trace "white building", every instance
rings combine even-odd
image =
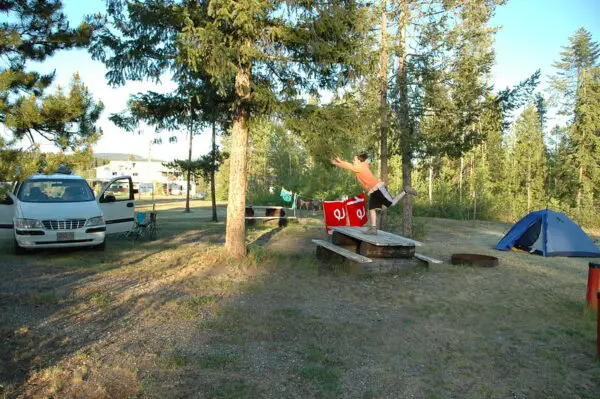
[[[185,194],[187,187],[186,175],[173,169],[163,166],[162,162],[146,161],[116,161],[112,160],[107,164],[95,168],[96,174],[96,181],[106,181],[118,176],[131,176],[135,188],[137,188],[142,192],[151,192],[153,186],[156,192],[161,186],[163,192],[175,195]],[[191,187],[191,194],[195,195],[195,183],[192,178]]]

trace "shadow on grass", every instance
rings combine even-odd
[[[252,242],[247,245],[248,250],[250,250],[256,246],[263,246],[267,244],[273,237],[284,229],[284,227],[265,227],[266,231],[255,238]]]
[[[224,224],[199,225],[194,221],[163,226],[155,241],[132,241],[113,235],[108,237],[105,251],[82,248],[49,249],[28,251],[25,255],[12,255],[8,247],[0,262],[0,365],[0,397],[11,397],[30,378],[35,370],[48,369],[83,348],[89,347],[108,335],[139,319],[148,308],[156,309],[187,295],[184,290],[170,286],[156,293],[148,289],[140,288],[122,299],[119,293],[130,291],[138,285],[151,284],[153,276],[159,279],[165,274],[177,274],[189,258],[204,250],[210,242],[222,240]],[[140,270],[146,270],[148,275],[113,279],[108,283],[103,280],[105,273],[124,273],[127,277]],[[186,244],[198,241],[198,246],[186,247],[185,251],[179,249]],[[209,267],[205,273],[213,273]]]

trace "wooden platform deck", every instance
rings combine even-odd
[[[420,254],[415,253],[415,246],[423,246],[423,243],[384,231],[378,231],[377,235],[364,235],[365,227],[333,227],[333,234],[331,238],[331,242],[317,239],[311,240],[316,246],[316,257],[322,261],[320,270],[343,271],[355,274],[372,274],[403,273],[417,267],[427,267],[432,263],[441,263],[442,261]]]
[[[408,259],[414,256],[416,244],[422,245],[422,244],[410,239],[379,230],[376,235],[372,235],[364,234],[366,227],[334,227],[331,239],[332,243],[339,246],[352,247],[354,251],[370,258],[403,258]]]
[[[332,227],[334,232],[339,232],[347,236],[358,239],[376,246],[422,246],[423,243],[404,237],[380,230],[378,230],[376,235],[363,234],[369,227],[343,227]]]

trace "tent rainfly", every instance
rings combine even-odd
[[[512,249],[513,247],[533,253],[545,256],[588,257],[600,257],[600,251],[593,242],[581,228],[564,214],[547,209],[530,213],[515,224],[495,247],[495,249],[507,251]]]

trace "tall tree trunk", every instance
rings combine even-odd
[[[409,144],[403,144],[402,153],[402,172],[403,186],[411,186],[411,170],[412,154],[409,148]],[[408,195],[404,197],[403,220],[403,234],[407,237],[412,237],[412,215],[413,211],[412,196]],[[403,141],[403,143],[407,143],[410,139],[412,135],[410,132],[402,136],[408,139]]]
[[[404,0],[401,4],[401,14],[399,26],[398,55],[399,62],[397,79],[399,99],[399,124],[401,136],[402,179],[403,181],[403,186],[411,186],[412,153],[414,137],[414,133],[409,120],[408,88],[407,65],[407,56],[406,41],[407,27],[410,17],[407,3]],[[412,196],[408,195],[404,197],[403,222],[403,234],[408,237],[412,237],[412,215],[413,211]]]
[[[475,162],[475,152],[473,151],[471,162],[470,176],[472,193],[473,201],[473,220],[477,219],[476,218],[476,198],[477,194],[476,185]]]
[[[583,194],[583,185],[584,169],[583,165],[580,165],[579,170],[579,176],[578,180],[579,184],[577,194],[577,207],[578,211],[581,211],[582,202]]]
[[[214,120],[212,123],[212,134],[211,141],[212,145],[213,161],[213,166],[211,170],[210,178],[212,205],[212,222],[218,222],[218,219],[216,203],[216,192],[215,177],[216,161],[215,157],[216,151],[216,123]]]
[[[517,216],[521,217],[520,201],[522,190],[521,192],[520,184],[517,184],[517,170],[518,172],[517,165],[517,158],[516,153],[513,146],[511,178],[512,182],[511,194],[515,197],[519,199],[519,201],[511,201],[512,205],[512,217],[513,219]],[[517,209],[517,203],[519,207]]]
[[[434,173],[433,167],[431,164],[429,167],[428,192],[429,201],[430,205],[432,205],[433,199],[433,171]]]
[[[477,193],[475,190],[473,193],[473,201],[474,205],[473,210],[473,220],[475,221],[477,218]]]
[[[194,112],[192,109],[191,114],[191,118],[189,132],[189,137],[188,160],[188,166],[191,166],[192,156],[193,133],[194,123]],[[187,182],[186,199],[185,212],[190,213],[190,202],[191,180],[191,169],[188,169],[187,174]]]
[[[531,156],[528,161],[527,182],[527,212],[528,214],[531,210],[531,183]]]
[[[384,182],[388,183],[388,133],[389,129],[388,110],[388,57],[387,20],[387,0],[381,0],[381,47],[379,73],[380,83],[380,177]],[[381,216],[381,228],[384,229],[388,227],[388,216],[387,212],[383,212]]]
[[[490,184],[490,175],[489,170],[487,149],[488,145],[487,141],[483,141],[481,148],[481,165],[480,170],[483,170],[482,177],[481,191],[479,194],[484,200],[486,197],[486,191]],[[480,132],[481,130],[481,123],[480,125]]]
[[[461,156],[460,161],[460,167],[459,186],[459,203],[462,204],[463,187],[463,183],[464,163],[464,157]]]
[[[248,126],[249,114],[247,103],[250,96],[250,84],[251,70],[249,64],[243,64],[238,69],[235,80],[236,100],[234,106],[234,120],[232,134],[230,161],[229,192],[228,197],[226,229],[226,241],[225,246],[229,256],[236,258],[244,257],[246,253],[245,238],[245,213],[247,178],[247,159],[249,130]]]

